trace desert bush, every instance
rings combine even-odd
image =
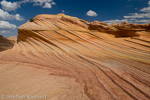
[[[89,22],[87,18],[85,21]]]
[[[33,22],[35,20],[32,18],[30,18],[30,22]]]

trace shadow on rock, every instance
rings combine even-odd
[[[0,52],[4,51],[5,50],[11,49],[13,47],[16,40],[16,39],[17,38],[13,37],[6,38],[1,35],[0,36]]]

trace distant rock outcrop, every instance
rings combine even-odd
[[[110,25],[105,24],[107,23],[95,21],[93,22],[91,22],[89,28],[89,29],[101,31],[99,32],[105,32],[109,34],[115,35],[115,37],[137,37],[141,36],[136,32],[143,31],[148,31],[150,30],[149,26],[150,24],[133,24],[135,23],[128,24],[127,22],[117,23],[119,24],[114,23]]]
[[[17,40],[16,37],[12,37],[12,36],[8,38],[6,38],[1,35],[0,36],[0,52],[6,50],[11,49],[13,46],[16,40]]]
[[[115,37],[137,37],[141,36],[136,32],[143,31],[148,31],[150,30],[149,25],[150,27],[150,24],[139,24],[135,25],[134,23],[128,24],[127,22],[117,23],[119,24],[114,23],[110,25],[105,24],[107,23],[96,21],[90,23],[89,29],[101,31],[99,32],[106,32],[106,33],[115,35]]]
[[[121,25],[124,26],[129,25],[128,22],[122,22]]]
[[[93,21],[95,22],[91,22],[89,28],[91,30],[97,30],[102,32],[111,30],[111,29],[105,22]]]
[[[116,26],[117,24],[116,23],[112,23],[111,26]]]
[[[17,38],[13,36],[8,36],[10,37],[6,38],[14,43],[16,42]]]

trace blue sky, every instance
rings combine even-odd
[[[80,19],[84,19],[84,20],[88,19],[91,22],[95,20],[106,22],[108,24],[116,23],[120,23],[125,21],[129,23],[150,23],[150,1],[148,0],[85,0],[36,0],[0,0],[0,35],[2,35],[6,37],[11,36],[16,36],[18,35],[17,31],[19,26],[29,21],[29,19],[34,17],[39,14],[54,14],[63,13],[67,15],[78,17]]]

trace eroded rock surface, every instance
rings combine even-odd
[[[96,21],[92,22],[91,22],[89,26],[89,29],[92,30],[97,30],[101,32],[103,32],[114,35],[116,38],[127,37],[137,37],[141,36],[137,33],[140,31],[146,31],[150,32],[150,24],[133,24],[135,23],[128,24],[127,22],[119,23],[118,24],[114,23],[110,25],[105,24],[107,23]]]
[[[0,36],[0,52],[6,50],[13,48],[14,45],[16,40],[17,40],[16,37],[12,37],[12,36],[8,38],[6,38],[1,35]]]
[[[18,28],[18,36],[17,41],[12,49],[6,51],[0,52],[0,94],[19,94],[24,95],[28,94],[39,95],[47,95],[47,100],[116,100],[149,100],[150,98],[150,35],[146,25],[140,26],[130,25],[124,22],[123,25],[107,25],[103,23],[96,22],[92,23],[62,14],[56,15],[38,15],[35,17],[33,22],[28,22],[24,24]],[[138,37],[132,36],[132,31],[127,37],[123,38],[115,38],[117,34],[121,37],[120,32],[126,31],[129,32],[129,30],[136,32],[139,36]],[[96,29],[89,28],[93,26]],[[126,29],[131,28],[128,30]]]

